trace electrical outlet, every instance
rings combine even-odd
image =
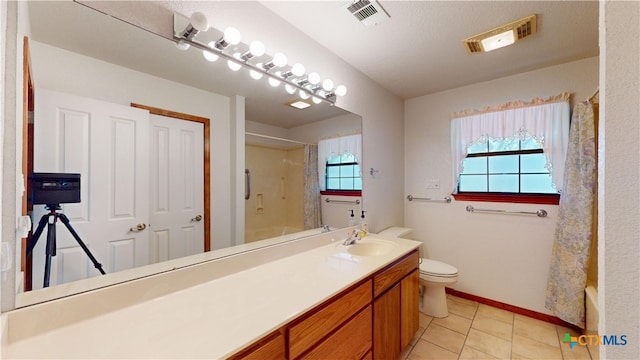
[[[426,184],[426,188],[429,189],[439,189],[440,187],[440,183],[439,179],[427,179]]]

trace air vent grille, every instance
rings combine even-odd
[[[480,41],[474,40],[465,40],[464,43],[468,52],[471,53],[481,52],[483,51],[482,46]]]
[[[384,9],[376,1],[364,0],[361,0],[347,4],[346,8],[355,18],[365,26],[368,27],[374,26],[385,20],[390,18]]]
[[[535,23],[533,23],[529,20],[520,25],[516,28],[517,39],[519,40],[531,35],[535,32]]]

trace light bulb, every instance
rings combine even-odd
[[[299,96],[303,99],[309,99],[310,95],[306,92],[302,90],[299,91]]]
[[[203,55],[206,60],[212,62],[216,61],[219,57],[218,55],[210,51],[204,50],[203,51]],[[215,46],[215,42],[210,42],[208,45],[209,47],[213,47]]]
[[[268,80],[269,85],[271,85],[273,87],[277,87],[279,86],[281,82],[278,80],[270,77]]]
[[[190,45],[183,40],[180,40],[175,44],[177,48],[184,51],[190,48]]]
[[[275,54],[272,61],[274,65],[278,67],[282,67],[286,65],[287,63],[287,58],[285,54],[279,52]]]
[[[312,97],[312,102],[316,104],[320,104],[322,101],[321,99],[315,96]]]
[[[343,85],[338,85],[335,89],[335,94],[339,96],[343,96],[346,95],[347,91],[347,88]]]
[[[330,79],[325,79],[322,83],[322,88],[327,91],[331,91],[332,90],[334,86],[334,82]]]
[[[314,72],[313,72],[309,74],[307,79],[309,83],[315,85],[319,83],[320,81],[320,77],[318,73]]]
[[[224,32],[224,41],[232,45],[236,45],[240,43],[241,39],[241,35],[239,31],[236,28],[232,27],[227,27]]]
[[[291,73],[296,76],[300,77],[300,76],[304,75],[305,71],[305,67],[301,64],[299,63],[295,63],[297,64],[294,64],[291,70]]]
[[[242,66],[239,64],[230,60],[228,60],[227,63],[228,67],[233,71],[238,71]],[[240,58],[241,54],[237,52],[238,53],[234,53],[233,56],[238,59]]]
[[[296,92],[296,88],[294,86],[287,84],[285,86],[285,91],[289,94],[294,94]]]
[[[263,76],[264,75],[260,72],[254,70],[250,70],[250,75],[252,79],[258,80],[262,78]]]
[[[201,12],[195,12],[191,15],[190,20],[190,22],[193,27],[194,28],[199,31],[207,31],[209,27],[209,24],[207,19],[205,15]]]
[[[251,42],[249,52],[254,56],[260,56],[264,55],[265,51],[265,47],[263,43],[259,41],[255,41]]]

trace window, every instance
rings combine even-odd
[[[553,184],[551,175],[546,166],[546,158],[540,145],[533,138],[529,137],[522,140],[517,139],[505,140],[490,140],[470,146],[466,157],[463,163],[463,170],[460,175],[460,179],[458,187],[458,193],[471,192],[505,193],[514,194],[558,194]]]
[[[362,190],[362,180],[360,174],[360,169],[354,155],[350,154],[342,154],[344,155],[333,156],[328,159],[326,163],[326,173],[325,182],[327,191],[346,190]]]
[[[355,135],[337,136],[325,139],[321,139],[318,143],[318,176],[321,193],[326,195],[332,193],[336,195],[351,196],[361,196],[362,182],[360,167],[361,161],[361,134],[353,134]]]
[[[529,102],[517,101],[480,110],[463,111],[452,115],[451,128],[451,147],[453,163],[452,169],[454,196],[457,200],[512,202],[547,204],[558,204],[563,184],[564,161],[568,142],[570,115],[570,93],[563,93],[545,100],[537,98]]]

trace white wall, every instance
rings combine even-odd
[[[629,342],[626,346],[600,346],[600,359],[627,359],[638,358],[640,331],[640,313],[638,307],[640,303],[640,198],[640,43],[640,2],[600,1],[600,44],[602,56],[600,60],[600,137],[599,184],[599,220],[598,224],[599,238],[599,305],[601,309],[599,321],[599,333],[603,335],[626,335]]]
[[[295,127],[289,129],[289,136],[293,139],[305,142],[316,143],[321,139],[331,137],[350,135],[362,132],[362,119],[359,115],[351,114],[350,113],[319,121]]]
[[[453,200],[452,204],[405,201],[405,226],[414,229],[412,237],[424,242],[423,250],[427,257],[446,262],[459,268],[459,281],[454,289],[543,313],[550,313],[544,307],[546,284],[558,206],[548,205],[467,202]],[[587,59],[407,100],[405,104],[405,193],[418,197],[442,198],[452,192],[450,141],[450,113],[469,109],[476,109],[517,100],[528,101],[536,97],[545,98],[565,91],[573,93],[573,101],[586,99],[598,87],[598,58]],[[525,211],[548,210],[548,218],[469,213],[464,208],[470,204],[477,208],[485,208]],[[440,190],[426,189],[426,179],[440,179]]]
[[[211,240],[212,248],[219,248],[235,244],[234,233],[229,219],[236,202],[232,201],[230,149],[232,145],[231,128],[231,100],[227,97],[187,86],[54,47],[34,41],[30,41],[33,76],[36,87],[36,102],[38,87],[101,100],[128,106],[131,102],[209,118],[210,119],[211,189]]]

